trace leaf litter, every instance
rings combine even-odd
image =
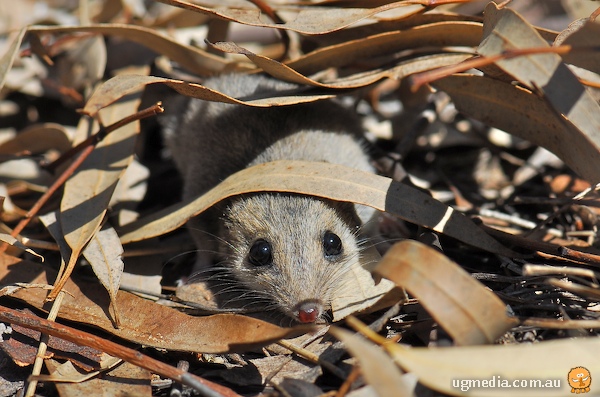
[[[598,80],[598,12],[571,1],[481,3],[474,1],[266,2],[161,0],[157,2],[79,2],[79,9],[56,1],[41,14],[15,14],[0,23],[0,160],[0,182],[5,199],[1,220],[3,246],[0,288],[4,310],[28,306],[43,318],[50,308],[48,301],[64,290],[58,319],[93,332],[96,341],[116,337],[169,364],[189,366],[192,373],[218,380],[220,395],[275,393],[290,395],[336,391],[353,395],[463,395],[453,382],[471,379],[561,379],[559,387],[530,395],[570,395],[566,374],[579,365],[593,373],[600,371],[592,353],[597,343],[600,250],[598,244]],[[173,292],[195,253],[184,226],[188,219],[229,196],[263,191],[293,192],[366,205],[378,209],[377,232],[354,272],[350,295],[332,303],[335,326],[297,327],[275,322],[263,313],[222,313],[200,282],[190,296]],[[352,103],[363,118],[380,175],[365,174],[330,164],[280,162],[243,170],[194,201],[182,202],[176,197],[179,186],[157,138],[155,120],[135,112],[164,99],[168,90],[203,99],[259,107],[285,106],[336,98]],[[111,376],[138,382],[129,392],[141,395],[161,394],[178,383],[149,375],[169,373],[146,358],[136,364],[68,368],[84,359],[45,354],[46,373],[32,368],[32,378],[42,382],[41,395],[81,395],[101,388],[114,395],[121,387]],[[297,91],[257,98],[240,98],[202,86],[205,77],[232,72],[263,73],[300,85]],[[4,341],[0,346],[17,363],[26,365],[38,342],[20,337],[29,328],[18,325],[2,339],[21,343],[14,350]],[[120,120],[128,120],[97,143],[88,137]],[[171,375],[186,385],[183,393],[210,393],[203,386]],[[349,326],[369,340],[343,329],[345,317]],[[33,9],[34,0],[22,2],[20,10]],[[498,390],[478,389],[478,395],[494,395]],[[417,91],[410,81],[430,83]],[[192,302],[195,295],[207,298],[206,304]],[[76,345],[87,346],[86,339],[78,336]],[[20,378],[11,390],[25,387]],[[0,375],[10,379],[8,366]]]

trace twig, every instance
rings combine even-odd
[[[320,365],[334,375],[343,380],[346,377],[343,371],[342,371],[332,363],[322,359],[318,356],[312,352],[306,349],[289,342],[285,340],[281,340],[276,343],[281,346],[306,359],[314,364]]]
[[[81,345],[91,347],[155,373],[161,376],[166,377],[198,390],[203,396],[218,397],[242,397],[230,389],[169,365],[145,355],[135,350],[86,332],[81,331],[52,321],[46,320],[25,312],[0,306],[0,321],[19,325]]]
[[[38,351],[36,355],[31,374],[34,376],[40,375],[44,357],[46,353],[48,340],[49,338],[48,334],[43,333],[40,337],[40,343],[38,347]],[[47,318],[49,321],[53,322],[56,318],[60,309],[65,293],[64,291],[61,291],[54,302],[50,311]],[[31,397],[35,395],[35,390],[37,386],[38,380],[33,380],[29,382],[26,390],[25,397]]]

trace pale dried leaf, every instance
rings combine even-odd
[[[374,247],[361,252],[359,261],[354,263],[352,267],[344,276],[345,280],[341,292],[335,295],[331,302],[334,323],[352,314],[370,308],[383,298],[387,293],[393,289],[394,284],[388,280],[378,278],[376,280],[368,270],[370,265],[379,261],[380,255]]]
[[[69,135],[65,127],[59,124],[51,123],[46,123],[41,125],[33,125],[23,130],[13,138],[0,144],[0,154],[13,154],[27,151],[33,153],[44,153],[52,148],[62,153],[72,147]]]
[[[82,373],[67,362],[60,364],[54,360],[46,361],[46,365],[51,375],[45,376],[40,380],[55,382],[58,391],[62,397],[72,397],[98,395],[100,390],[102,395],[121,396],[150,396],[152,392],[150,382],[152,378],[151,372],[147,370],[126,362],[105,373],[104,376],[98,377],[97,372],[93,373],[88,374]],[[82,379],[87,376],[92,379]],[[91,377],[92,374],[97,376]]]
[[[27,31],[27,28],[22,28],[21,30],[13,35],[12,40],[6,51],[0,59],[0,90],[4,87],[6,80],[7,75],[13,64],[16,57],[17,56],[24,36]]]
[[[411,74],[420,72],[444,66],[455,64],[472,56],[468,54],[438,54],[430,56],[418,57],[408,60],[388,70],[383,70],[377,69],[367,72],[362,72],[351,75],[341,77],[323,82],[319,82],[301,74],[284,64],[264,56],[255,54],[248,50],[230,42],[220,42],[213,45],[216,48],[225,52],[239,54],[246,56],[261,69],[270,75],[278,79],[301,85],[305,85],[322,88],[337,89],[347,89],[358,88],[366,86],[388,77],[400,79]]]
[[[467,391],[482,397],[508,395],[515,380],[540,381],[544,384],[549,380],[553,384],[559,380],[560,388],[540,387],[527,388],[527,397],[569,396],[571,389],[566,380],[570,369],[579,366],[587,368],[591,374],[600,373],[600,362],[597,358],[597,352],[600,347],[599,338],[572,338],[531,344],[500,345],[492,346],[443,347],[433,349],[429,348],[408,348],[398,344],[388,344],[384,346],[390,353],[394,359],[404,370],[415,374],[423,385],[439,392],[454,396],[464,396]],[[460,387],[452,387],[459,382],[468,382],[468,380],[482,380],[495,381],[496,387],[480,388],[461,391]],[[505,387],[498,387],[503,383]]]
[[[229,7],[221,1],[216,8],[205,7],[181,0],[159,0],[163,3],[202,13],[222,19],[247,25],[289,30],[312,35],[329,33],[343,28],[371,16],[394,8],[403,7],[405,12],[395,16],[395,19],[405,18],[423,11],[423,6],[409,2],[401,1],[391,2],[378,7],[370,8],[310,7],[310,5],[296,8],[290,5],[286,6],[286,11],[291,14],[284,23],[275,23],[266,21],[261,11],[256,8]]]
[[[310,75],[329,68],[342,66],[366,59],[384,55],[390,55],[401,51],[423,47],[470,46],[478,46],[482,31],[482,24],[474,22],[440,22],[422,26],[417,26],[407,30],[387,32],[334,45],[313,51],[297,59],[284,63],[289,67],[304,75]]]
[[[83,112],[93,116],[101,109],[106,106],[131,92],[136,91],[149,84],[154,84],[159,83],[164,84],[185,95],[206,100],[246,105],[260,107],[265,107],[303,103],[332,98],[334,94],[304,94],[300,92],[295,95],[278,96],[243,100],[239,100],[217,91],[203,86],[199,84],[190,83],[179,80],[163,78],[153,76],[121,75],[113,78],[101,85],[87,102]]]
[[[116,296],[120,286],[124,265],[122,258],[123,250],[117,234],[113,228],[105,226],[94,235],[82,253],[88,261],[99,280],[109,294],[116,319],[118,319],[119,308],[116,304]]]
[[[397,286],[405,288],[414,295],[428,312],[452,337],[457,345],[467,345],[492,343],[518,323],[517,319],[508,316],[505,304],[492,292],[444,255],[434,249],[415,241],[407,240],[395,244],[384,256],[374,272],[395,282]]]
[[[390,396],[409,397],[414,395],[416,383],[407,379],[395,364],[391,357],[386,354],[382,349],[366,340],[361,336],[350,332],[346,330],[332,326],[329,331],[334,336],[343,342],[348,350],[359,362],[362,374],[365,378],[366,382],[371,385],[379,396]]]
[[[59,222],[57,222],[58,214],[57,210],[40,216],[38,218],[46,228],[50,234],[54,239],[58,246],[61,254],[61,259],[65,261],[69,258],[71,254],[71,250],[66,241],[64,237],[61,226]]]
[[[223,71],[228,64],[223,58],[208,53],[196,47],[183,45],[153,29],[133,25],[115,24],[100,24],[96,25],[67,27],[63,26],[50,27],[44,26],[31,26],[28,31],[39,33],[52,33],[56,34],[63,33],[89,32],[122,37],[137,43],[148,47],[166,56],[193,72],[200,75],[208,75]]]
[[[86,381],[99,375],[101,371],[95,371],[87,372],[75,366],[71,361],[67,361],[62,364],[52,359],[45,360],[45,366],[49,369],[50,375],[40,375],[33,377],[39,381],[43,381],[67,383],[78,383]],[[115,366],[122,362],[122,360],[103,353],[104,356],[100,364],[104,370]]]
[[[554,45],[569,45],[573,47],[572,51],[563,56],[563,60],[568,63],[581,67],[593,72],[600,74],[600,52],[598,49],[600,46],[600,21],[594,21],[584,20],[582,25],[565,37],[560,38],[564,41],[559,42],[558,38]]]
[[[27,247],[23,244],[16,238],[8,234],[2,233],[0,233],[0,241],[6,243],[23,250],[34,256],[39,257],[42,262],[44,261],[44,257],[33,250]]]

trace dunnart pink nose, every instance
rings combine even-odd
[[[323,309],[322,304],[317,301],[305,301],[297,304],[294,313],[298,320],[302,323],[310,323],[314,322],[321,316]]]

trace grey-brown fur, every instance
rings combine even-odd
[[[233,199],[191,221],[189,225],[199,251],[199,266],[210,266],[215,259],[219,260],[241,284],[259,300],[297,319],[302,302],[314,302],[321,316],[343,281],[344,271],[359,258],[358,234],[360,223],[369,219],[374,211],[360,206],[358,217],[353,205],[329,201],[306,196],[271,193],[259,193]],[[162,120],[168,145],[184,180],[184,199],[199,196],[233,173],[251,165],[280,159],[322,161],[336,163],[367,171],[373,171],[359,138],[362,131],[357,117],[351,112],[331,101],[265,109],[182,98],[165,104],[166,114]],[[205,85],[237,98],[249,97],[274,90],[289,90],[296,87],[267,78],[255,76],[229,75],[206,81]],[[272,248],[272,266],[254,266],[248,262],[249,249],[258,238],[268,241]],[[324,255],[323,237],[326,232],[332,232],[342,240],[343,251],[335,257]]]

